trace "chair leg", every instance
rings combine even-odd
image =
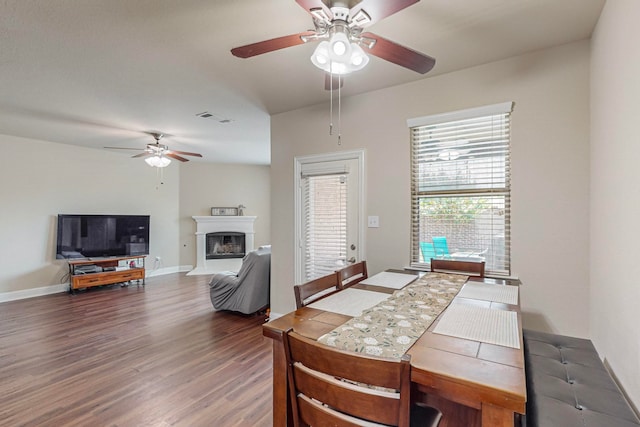
[[[437,427],[439,424],[442,417],[442,413],[437,409],[418,402],[413,405],[411,409],[411,427]]]

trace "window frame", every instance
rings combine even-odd
[[[480,202],[482,197],[491,198],[485,205],[494,209],[499,205],[500,197],[504,197],[504,245],[501,253],[504,257],[494,266],[487,265],[486,275],[508,278],[511,273],[511,246],[510,242],[511,218],[510,206],[511,200],[511,174],[510,167],[511,141],[510,132],[513,101],[416,118],[406,120],[410,131],[410,163],[411,179],[410,200],[411,206],[410,233],[410,264],[412,268],[423,269],[430,269],[430,263],[421,259],[421,218],[420,203],[424,198],[442,201],[466,198]],[[495,134],[492,127],[489,138],[482,139],[490,147],[501,145],[492,141],[506,137],[506,142],[502,142],[506,148],[504,167],[498,170],[504,177],[504,186],[498,186],[492,181],[482,185],[471,183],[463,184],[462,180],[449,184],[443,180],[432,184],[430,189],[425,190],[424,168],[419,167],[435,160],[426,160],[424,151],[433,149],[438,143],[434,140],[425,139],[420,133],[433,129],[446,128],[460,121],[488,120],[497,116],[503,116],[504,127],[499,127]],[[452,166],[464,165],[468,170],[471,157],[459,159],[446,159]],[[487,216],[493,224],[497,216],[491,212]],[[491,178],[495,170],[495,165],[491,162]],[[489,229],[493,226],[482,226]],[[476,222],[479,217],[473,217]],[[498,203],[493,204],[497,199]]]
[[[345,169],[337,169],[325,166],[332,162],[356,160],[357,164],[357,171],[347,171],[358,176],[358,183],[355,187],[357,194],[356,220],[358,233],[355,258],[359,260],[366,259],[365,240],[366,240],[364,214],[365,210],[365,150],[354,150],[330,153],[298,156],[293,159],[294,177],[294,279],[296,284],[304,283],[304,272],[301,264],[304,257],[302,251],[302,200],[303,196],[302,189],[302,178],[304,169],[305,174],[328,174],[345,172]]]

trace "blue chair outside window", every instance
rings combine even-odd
[[[435,255],[440,257],[443,256],[450,256],[446,237],[435,237],[435,236],[431,239],[433,240],[433,244],[435,251]]]
[[[423,256],[424,262],[430,262],[431,258],[434,258],[436,255],[433,243],[425,242],[420,242],[420,248]]]

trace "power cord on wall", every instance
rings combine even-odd
[[[64,272],[60,280],[60,283],[65,283],[69,281],[70,279],[70,274],[67,270],[66,272]]]

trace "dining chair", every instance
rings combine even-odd
[[[484,277],[485,267],[485,262],[464,261],[433,258],[430,263],[432,272],[442,272],[461,273],[477,277]]]
[[[299,309],[323,297],[334,293],[339,290],[337,273],[331,273],[331,274],[314,279],[304,283],[294,286],[294,291],[296,302],[296,308]]]
[[[447,242],[447,238],[443,236],[433,236],[432,239],[436,256],[447,256],[450,254]]]
[[[419,405],[411,405],[410,357],[406,355],[399,359],[385,359],[326,346],[299,334],[290,329],[283,335],[283,339],[287,361],[287,373],[294,426],[320,426],[324,425],[349,426],[390,426],[407,427],[411,425],[433,427],[437,426],[442,414],[435,408]]]
[[[368,277],[366,261],[363,260],[359,262],[351,264],[346,267],[342,269],[337,271],[338,281],[338,288],[343,289],[349,287],[364,280]]]

